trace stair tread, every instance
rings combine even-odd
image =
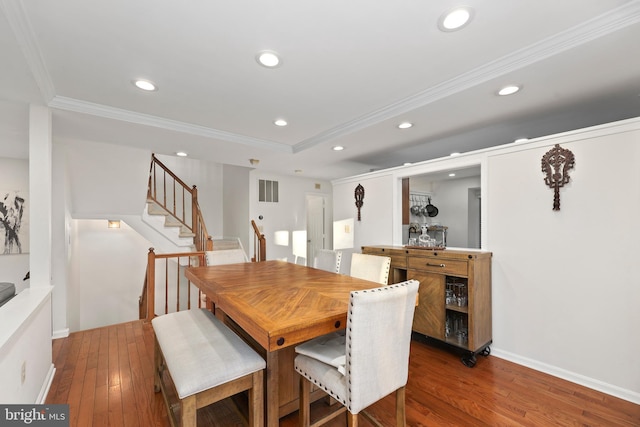
[[[213,250],[237,249],[241,248],[240,244],[237,240],[233,239],[213,239]]]

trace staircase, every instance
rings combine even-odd
[[[150,170],[146,206],[142,217],[142,221],[173,243],[171,253],[162,253],[156,254],[154,248],[149,248],[147,269],[139,302],[139,318],[149,321],[158,314],[188,309],[195,305],[199,307],[211,305],[205,296],[185,278],[184,271],[186,267],[205,265],[205,251],[240,249],[247,254],[238,238],[224,237],[214,238],[208,234],[204,222],[198,203],[197,186],[189,187],[153,155]],[[265,237],[259,231],[253,220],[252,225],[256,234],[254,238],[254,251],[257,256],[251,261],[266,261],[266,246]]]
[[[175,245],[178,252],[192,251],[196,251],[194,240],[195,234],[187,227],[178,221],[165,209],[153,200],[147,200],[146,206],[142,216],[142,220]],[[246,252],[238,237],[217,237],[209,236],[212,246],[211,250],[218,250],[241,249]]]
[[[194,241],[195,233],[175,218],[169,211],[164,208],[153,199],[148,199],[142,216],[142,220],[153,228],[172,243],[178,247],[178,251],[196,250]]]
[[[198,201],[198,194],[196,186],[190,187],[178,177],[158,159],[152,154],[147,193],[147,202],[143,219],[168,239],[175,243],[177,247],[200,251],[212,250],[212,240],[206,229]]]

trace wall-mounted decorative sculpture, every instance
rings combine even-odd
[[[363,205],[364,193],[365,195],[364,187],[360,184],[359,183],[355,190],[355,204],[357,208],[358,212],[357,220],[360,221],[361,219],[361,208]]]
[[[560,210],[560,200],[559,189],[569,182],[570,178],[568,171],[574,167],[575,163],[574,155],[570,150],[562,148],[557,143],[553,148],[543,155],[541,162],[542,172],[546,175],[544,179],[545,184],[554,190],[554,197],[553,210]]]

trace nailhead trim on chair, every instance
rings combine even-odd
[[[351,343],[350,335],[352,331],[351,325],[353,317],[353,313],[352,308],[350,308],[348,317],[349,322],[347,328],[349,334],[348,338],[349,346],[349,353],[348,364],[347,368],[349,372],[349,384],[351,384],[350,376],[351,372],[350,368],[351,362],[351,350],[350,341]],[[376,288],[373,292],[379,292],[389,290],[395,288],[407,286],[407,282],[398,283],[386,286],[380,288]],[[349,387],[349,405],[344,404],[351,413],[351,390]],[[364,290],[360,291],[352,291],[351,295],[357,294],[360,292],[365,293],[373,291],[371,290]],[[353,307],[353,302],[351,301],[349,306]]]
[[[342,397],[339,396],[315,379],[310,377],[307,373],[303,371],[295,364],[295,369],[305,377],[308,381],[313,382],[314,385],[321,388],[335,399],[341,402],[347,409],[350,413],[352,408],[351,403],[351,381],[350,377],[351,373],[351,350],[350,341],[351,343],[350,335],[352,331],[353,311],[352,312],[353,302],[350,302],[350,306],[348,319],[348,323],[346,329],[348,332],[348,340],[349,344],[348,353],[349,354],[347,370],[349,374],[349,386],[348,391],[349,395],[348,402]],[[389,290],[394,288],[407,286],[406,282],[394,284],[375,289],[373,291],[378,292]],[[363,290],[361,291],[352,291],[351,295],[361,292],[365,293],[373,290]]]

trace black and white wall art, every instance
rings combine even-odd
[[[15,254],[23,254],[29,252],[29,241],[28,204],[27,192],[16,190],[0,190],[0,255]]]

